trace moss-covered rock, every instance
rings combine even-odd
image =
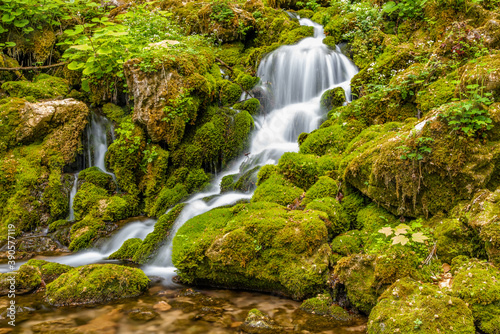
[[[38,268],[40,272],[41,278],[45,283],[50,283],[62,274],[67,272],[73,268],[71,266],[43,260],[30,259],[29,261],[22,265],[20,269],[25,266],[30,266]]]
[[[462,256],[455,259],[452,263],[452,269],[455,276],[452,285],[452,293],[466,302],[471,310],[475,322],[480,330],[488,334],[495,334],[499,332],[500,328],[500,271],[489,264],[475,260],[468,260]]]
[[[78,175],[78,179],[79,183],[88,182],[93,184],[98,187],[105,189],[112,192],[116,190],[116,185],[114,181],[112,176],[108,174],[103,172],[99,167],[91,167],[81,171]]]
[[[343,256],[348,256],[360,253],[363,249],[362,245],[363,245],[362,233],[357,230],[353,230],[340,235],[339,235],[332,240],[331,247],[333,252],[339,254]]]
[[[107,118],[115,122],[120,122],[121,120],[126,114],[123,108],[111,103],[107,103],[102,107],[102,111]]]
[[[319,177],[317,182],[309,188],[302,203],[305,205],[314,200],[326,197],[331,197],[335,198],[339,191],[337,182],[327,176]]]
[[[335,170],[335,161],[328,156],[320,158],[311,154],[303,154],[287,152],[280,159],[278,166],[279,171],[289,180],[298,187],[306,190],[316,182],[320,176],[324,175],[328,171]]]
[[[198,284],[202,283],[219,286],[279,292],[297,299],[313,295],[323,288],[327,278],[328,258],[330,251],[327,241],[327,231],[323,221],[318,216],[318,212],[288,211],[276,204],[263,203],[239,204],[232,208],[218,208],[191,219],[182,226],[174,238],[172,259],[182,281]]]
[[[17,272],[13,272],[0,274],[0,296],[6,295],[10,293],[21,294],[28,293],[32,291],[41,284],[41,277],[40,270],[36,266],[26,265],[22,265]]]
[[[2,89],[8,92],[9,96],[22,98],[30,96],[38,100],[45,99],[50,99],[64,97],[68,94],[69,90],[68,82],[61,78],[55,77],[45,74],[40,74],[34,78],[33,82],[25,81],[14,81],[2,83]]]
[[[315,210],[324,212],[328,216],[324,220],[329,233],[329,238],[331,239],[341,233],[345,232],[350,229],[350,223],[348,217],[344,211],[341,205],[336,198],[329,197],[324,198],[316,199],[308,203],[305,208],[307,210]]]
[[[252,202],[266,202],[275,203],[286,206],[291,203],[297,198],[302,195],[304,191],[294,185],[289,181],[284,178],[281,174],[274,173],[265,180],[258,184],[258,186],[254,193],[252,197]]]
[[[249,114],[253,116],[258,114],[261,110],[261,104],[259,100],[255,98],[251,98],[243,102],[236,103],[233,107],[233,108],[241,110],[246,110]]]
[[[143,241],[139,238],[130,238],[125,241],[119,249],[111,254],[108,258],[110,259],[127,260],[131,260],[139,247]]]
[[[72,225],[70,232],[70,241],[69,250],[76,251],[89,248],[102,236],[105,235],[106,227],[105,223],[101,219],[92,217],[91,215],[87,215],[84,219]]]
[[[140,269],[110,264],[94,264],[76,268],[62,275],[53,282],[47,285],[45,296],[46,301],[52,305],[59,306],[93,304],[101,304],[112,300],[126,298],[135,297],[141,294],[148,288],[149,280],[145,274]]]
[[[422,284],[407,278],[398,281],[382,294],[379,301],[370,314],[368,325],[368,333],[384,333],[397,331],[403,333],[432,333],[439,332],[446,333],[450,332],[467,333],[476,333],[471,311],[467,307],[463,300],[449,295],[429,284]]]
[[[342,106],[345,101],[346,101],[345,92],[343,88],[339,87],[332,89],[326,91],[321,97],[320,104],[321,108],[325,111],[329,111],[334,108]]]
[[[87,215],[94,209],[99,209],[99,207],[105,204],[108,197],[108,192],[104,189],[97,186],[94,183],[86,182],[82,184],[82,185],[75,195],[73,206],[76,221],[77,220],[81,220]]]

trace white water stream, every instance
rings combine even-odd
[[[300,133],[312,131],[318,127],[325,116],[320,109],[320,97],[326,90],[341,86],[346,92],[346,98],[350,100],[350,80],[358,71],[355,65],[338,50],[332,50],[322,43],[324,36],[323,27],[307,19],[300,19],[300,24],[314,27],[314,37],[306,38],[295,45],[283,46],[273,52],[263,59],[256,74],[261,78],[261,87],[273,100],[275,108],[270,113],[255,118],[255,129],[252,134],[249,157],[243,156],[233,162],[229,168],[218,175],[207,190],[193,195],[186,202],[187,204],[175,222],[169,237],[151,264],[143,268],[145,274],[164,277],[166,284],[170,284],[172,278],[175,274],[175,268],[171,262],[172,240],[178,230],[187,220],[217,207],[234,203],[240,200],[252,198],[252,193],[233,192],[220,194],[220,182],[224,176],[238,174],[242,168],[246,170],[267,164],[276,164],[284,152],[297,152],[299,148],[297,140]],[[154,229],[155,219],[132,221],[95,249],[62,257],[52,258],[47,260],[76,266],[103,261],[129,238],[143,238]],[[94,148],[94,154],[91,163],[105,171],[104,157],[107,147],[106,130],[102,122],[92,120],[87,138],[93,138],[89,146]],[[213,196],[208,202],[202,199]]]

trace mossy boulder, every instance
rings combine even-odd
[[[304,191],[296,186],[281,175],[282,174],[274,173],[264,181],[258,185],[252,197],[252,202],[266,202],[275,203],[286,206],[291,203],[297,198],[302,195]]]
[[[109,119],[115,122],[119,123],[126,114],[124,109],[114,104],[110,103],[107,103],[103,105],[102,110],[103,114]]]
[[[240,288],[281,293],[296,299],[301,299],[315,294],[325,287],[330,249],[327,243],[327,230],[317,211],[288,211],[279,205],[267,203],[238,204],[231,208],[218,208],[191,219],[180,228],[174,239],[172,260],[182,281],[197,284],[205,284],[235,288]]]
[[[340,164],[345,180],[364,194],[394,214],[414,217],[432,215],[442,211],[450,211],[459,200],[470,199],[477,190],[494,185],[498,182],[495,177],[497,161],[500,151],[496,149],[497,145],[482,145],[475,141],[460,137],[450,131],[445,124],[430,116],[417,123],[391,123],[372,126],[360,133],[349,145]],[[420,159],[407,156],[410,152],[416,152]],[[451,107],[450,105],[443,105],[437,112]],[[422,148],[430,150],[422,154]]]
[[[60,276],[53,282],[47,285],[46,289],[45,298],[49,304],[57,306],[81,305],[92,304],[101,304],[113,300],[125,298],[135,297],[147,290],[149,283],[149,279],[140,269],[110,264],[94,264],[76,268]]]
[[[16,128],[20,125],[22,121],[20,116],[20,112],[23,108],[27,102],[27,100],[19,98],[7,98],[0,100],[0,155],[17,144],[17,135]]]
[[[363,242],[362,233],[357,230],[353,230],[340,235],[339,235],[332,240],[331,247],[333,252],[339,254],[343,256],[348,256],[360,253],[363,249]]]
[[[84,219],[72,225],[70,231],[70,239],[69,250],[76,251],[92,247],[95,242],[102,236],[106,235],[106,225],[101,219],[92,217],[92,215],[87,215]]]
[[[500,326],[500,271],[490,264],[474,260],[470,260],[462,256],[456,258],[452,263],[452,269],[454,276],[452,287],[451,286],[453,295],[460,298],[467,303],[468,307],[472,310],[472,314],[475,322],[480,330],[488,334],[499,334]]]
[[[326,197],[331,197],[335,198],[339,191],[338,184],[336,181],[327,176],[319,177],[317,182],[309,188],[302,203],[305,205],[314,200]]]
[[[30,266],[38,268],[40,272],[41,278],[45,283],[50,283],[62,274],[67,272],[74,268],[71,266],[43,260],[30,259],[30,260],[21,266],[22,269],[25,266]]]
[[[88,182],[93,184],[98,187],[105,189],[112,192],[116,190],[116,185],[114,181],[112,176],[108,174],[103,172],[99,167],[94,166],[83,170],[78,174],[78,180],[80,184],[84,182]]]
[[[261,104],[259,100],[255,98],[251,98],[243,102],[239,102],[234,105],[233,108],[241,110],[246,110],[250,115],[254,116],[260,113],[261,109]]]
[[[54,131],[54,129],[62,125],[76,129],[78,126],[85,125],[87,121],[85,120],[83,124],[73,124],[76,118],[86,118],[89,113],[88,107],[82,102],[72,99],[67,99],[63,100],[58,100],[33,103],[26,103],[19,112],[21,117],[22,123],[17,130],[17,142],[28,143],[36,139],[39,139]]]
[[[45,74],[40,74],[34,78],[33,82],[25,81],[14,81],[2,83],[2,89],[6,91],[10,96],[19,98],[32,97],[38,100],[64,97],[68,94],[69,90],[68,82],[61,78],[52,76]]]
[[[298,187],[307,190],[317,181],[319,177],[324,175],[328,171],[335,170],[335,160],[328,156],[320,157],[310,154],[303,154],[287,152],[280,159],[278,166],[278,170],[289,180]]]
[[[0,296],[6,295],[12,292],[8,291],[14,290],[16,294],[25,294],[31,292],[41,284],[41,277],[40,270],[35,266],[27,265],[23,265],[17,271],[13,272],[6,273],[0,274]]]
[[[476,333],[472,313],[467,307],[463,300],[449,295],[444,291],[438,290],[435,286],[428,284],[422,284],[407,277],[396,282],[384,292],[370,314],[368,322],[368,334],[393,332],[410,333],[449,333],[453,332],[462,333]]]
[[[142,242],[142,240],[138,238],[132,238],[125,240],[125,241],[119,249],[111,254],[108,258],[110,259],[127,260],[131,260]]]
[[[350,228],[350,222],[346,214],[338,200],[329,196],[324,198],[316,199],[308,203],[305,207],[306,210],[312,210],[321,211],[325,213],[327,217],[322,217],[328,230],[330,240],[339,234],[348,231]]]
[[[338,87],[337,88],[331,89],[326,91],[321,97],[320,104],[321,108],[325,111],[329,111],[337,107],[341,107],[346,100],[344,88]]]
[[[329,295],[325,294],[321,294],[316,297],[312,298],[306,300],[301,304],[300,309],[306,312],[318,315],[325,316],[334,320],[341,321],[349,321],[353,319],[353,316],[349,315],[347,311],[341,307],[333,303],[332,299]]]

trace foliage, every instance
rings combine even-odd
[[[403,151],[403,155],[400,156],[400,159],[404,160],[408,159],[409,160],[420,160],[424,159],[423,154],[427,154],[431,153],[432,149],[425,144],[435,140],[429,137],[420,137],[416,139],[416,147],[412,149],[405,145],[397,147],[399,149]],[[416,134],[412,131],[409,136],[413,137]]]
[[[227,23],[233,19],[234,19],[235,15],[233,11],[229,6],[228,2],[227,1],[223,1],[217,0],[219,1],[213,1],[212,4],[212,11],[210,14],[210,19],[222,23]]]
[[[320,4],[317,3],[317,0],[309,0],[306,2],[298,1],[296,4],[297,6],[312,10],[313,11],[314,11],[320,7]]]
[[[423,10],[427,0],[403,0],[399,2],[390,1],[385,4],[383,8],[384,12],[390,15],[394,13],[398,15],[398,17],[405,19],[412,19],[419,18],[423,16]]]
[[[493,103],[492,98],[493,94],[489,92],[485,92],[480,84],[471,84],[466,86],[467,90],[466,95],[469,99],[460,101],[445,112],[440,114],[440,117],[446,121],[451,126],[454,131],[458,131],[470,137],[481,135],[483,132],[492,128],[492,119],[490,118],[487,106]]]

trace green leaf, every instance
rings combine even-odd
[[[71,70],[78,70],[84,67],[85,64],[80,62],[74,61],[69,64],[68,65],[68,69]]]
[[[91,46],[86,44],[81,44],[83,45],[74,45],[69,48],[72,48],[78,50],[84,51],[88,51],[92,50],[92,47]]]
[[[21,28],[22,27],[27,26],[25,25],[29,24],[29,20],[25,19],[21,19],[23,20],[18,20],[14,21],[14,26]]]

